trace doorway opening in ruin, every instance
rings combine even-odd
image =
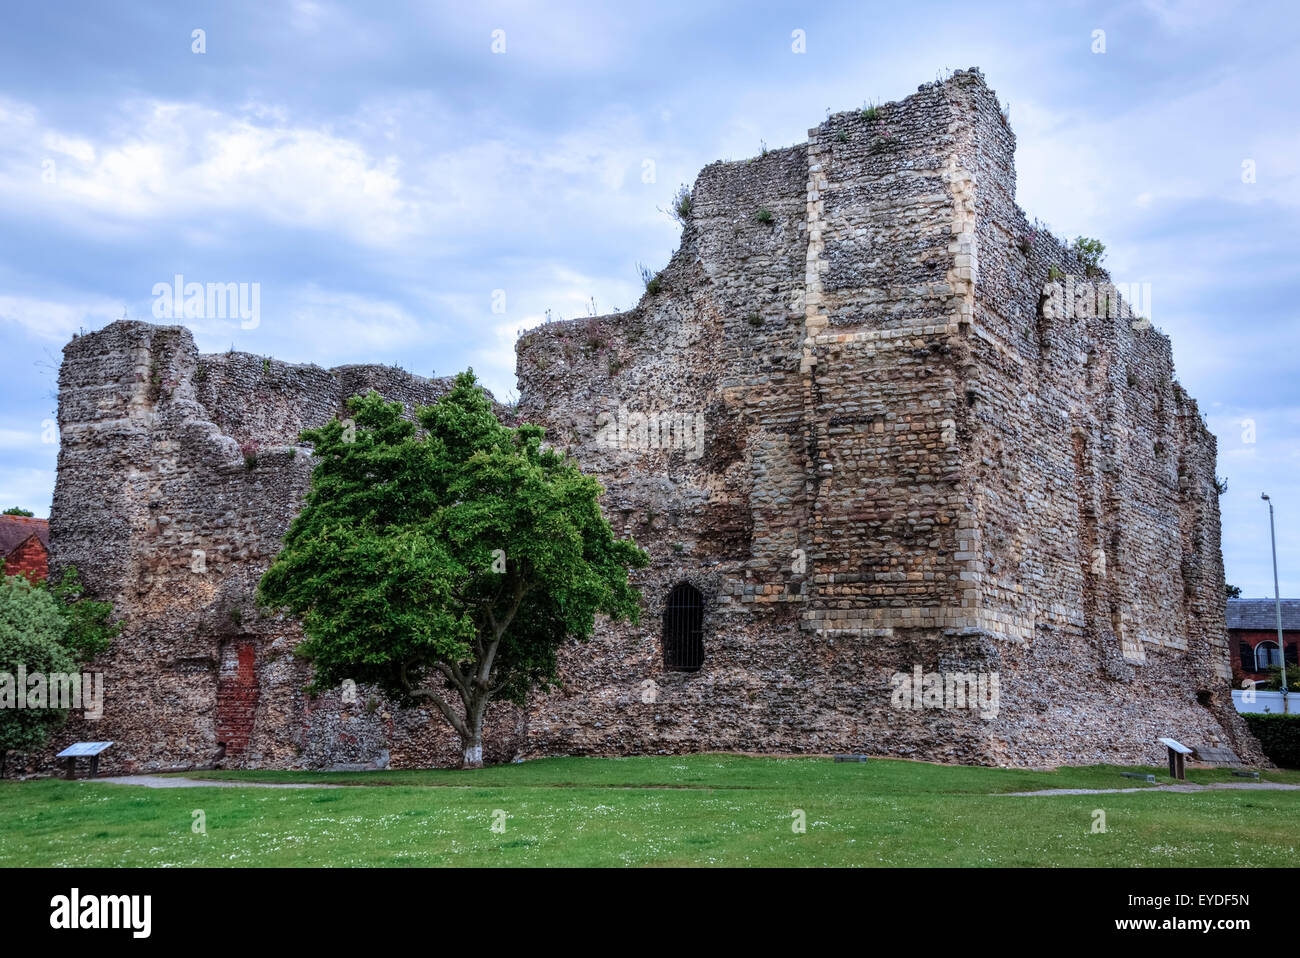
[[[688,583],[679,583],[670,592],[666,600],[663,617],[664,669],[671,671],[695,672],[701,669],[703,661],[703,624],[704,602],[702,593]]]

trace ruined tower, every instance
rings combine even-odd
[[[1159,735],[1231,745],[1245,758],[1259,755],[1230,701],[1214,439],[1173,375],[1169,340],[1126,307],[1105,276],[1029,221],[1015,203],[1014,136],[982,76],[969,70],[894,104],[830,116],[799,145],[703,169],[693,187],[680,249],[626,313],[544,325],[518,342],[519,419],[535,422],[603,483],[606,517],[650,552],[651,565],[634,576],[647,601],[640,625],[599,623],[591,642],[563,650],[564,690],[489,714],[488,757],[693,751],[864,752],[951,761],[1032,765],[1157,760]],[[107,663],[106,712],[94,735],[120,742],[108,767],[153,768],[218,762],[276,767],[445,764],[456,756],[454,735],[427,713],[395,710],[365,689],[308,700],[296,622],[259,616],[251,596],[306,492],[311,457],[296,435],[342,411],[345,398],[370,387],[409,405],[434,400],[447,386],[384,367],[293,367],[242,354],[199,356],[185,329],[118,322],[68,345],[60,381],[61,457],[50,533],[55,566],[75,561],[93,592],[116,602],[128,625]],[[900,696],[901,679],[920,674],[996,680],[997,698],[978,703]]]
[[[1126,306],[1103,274],[1028,220],[1015,203],[1014,138],[996,97],[974,70],[879,108],[833,115],[809,133],[809,142],[747,160],[709,165],[695,181],[681,247],[631,312],[546,325],[519,341],[520,410],[603,481],[608,518],[650,551],[654,562],[642,577],[650,614],[641,628],[611,629],[566,659],[569,695],[535,709],[529,733],[549,750],[581,751],[683,749],[852,750],[946,760],[1023,764],[1154,759],[1159,734],[1254,747],[1229,701],[1214,439],[1173,375],[1169,340]],[[998,676],[998,708],[899,708],[898,677],[921,674]],[[659,627],[671,590],[684,582],[702,599],[702,667],[685,671],[673,659],[674,626]]]

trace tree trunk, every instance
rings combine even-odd
[[[486,696],[477,696],[466,704],[464,723],[465,731],[462,735],[463,755],[461,768],[483,768],[482,730],[483,719],[486,708]]]
[[[472,731],[471,738],[463,740],[463,750],[462,769],[483,768],[483,754],[481,736],[481,728],[476,727]]]

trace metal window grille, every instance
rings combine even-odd
[[[703,617],[704,605],[702,593],[687,583],[680,583],[671,590],[666,601],[663,618],[663,632],[665,668],[672,671],[698,671],[703,665]]]

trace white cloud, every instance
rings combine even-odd
[[[147,100],[124,103],[120,123],[97,143],[80,134],[44,127],[32,107],[10,102],[0,103],[0,137],[16,147],[0,167],[0,195],[11,209],[31,205],[62,216],[75,227],[90,216],[152,230],[161,222],[196,221],[228,213],[250,222],[267,221],[285,226],[336,232],[368,245],[390,246],[420,231],[420,210],[408,196],[396,157],[374,157],[360,144],[320,129],[284,123],[279,108],[251,109],[244,115],[231,114],[188,103]],[[42,181],[52,162],[53,182]]]
[[[1156,18],[1164,27],[1172,32],[1181,32],[1194,29],[1203,29],[1215,20],[1229,13],[1238,4],[1227,0],[1143,0],[1142,7]]]
[[[123,302],[104,298],[77,298],[62,301],[0,294],[0,322],[16,324],[32,336],[62,344],[82,328],[89,330],[121,318],[126,310]]]
[[[1050,222],[1061,233],[1102,233],[1122,228],[1128,220],[1150,220],[1152,209],[1169,202],[1275,203],[1293,207],[1300,203],[1300,130],[1274,123],[1254,91],[1275,82],[1261,66],[1261,73],[1234,73],[1200,87],[1189,87],[1175,99],[1150,101],[1108,114],[1076,109],[1064,113],[1024,99],[1016,104],[1018,200],[1025,210]],[[1246,158],[1257,161],[1257,183],[1242,183],[1242,163]],[[1137,197],[1130,206],[1115,204],[1115,197]]]
[[[351,293],[308,286],[294,294],[288,314],[292,326],[286,332],[293,338],[308,337],[322,351],[351,358],[343,362],[357,361],[356,356],[388,352],[419,342],[427,333],[420,321],[404,307],[393,302]],[[275,317],[266,317],[261,328],[270,336],[279,337],[283,332],[274,328]]]
[[[680,152],[650,135],[640,114],[615,107],[565,133],[550,138],[484,121],[487,136],[448,137],[439,133],[453,124],[445,109],[424,95],[378,101],[325,127],[293,122],[284,106],[250,99],[234,114],[191,103],[138,99],[121,104],[116,125],[98,136],[50,127],[26,104],[0,99],[0,139],[14,147],[0,161],[0,202],[32,219],[53,215],[66,229],[101,237],[144,236],[161,228],[186,230],[187,242],[237,245],[243,232],[265,225],[318,232],[400,256],[417,249],[432,256],[460,252],[477,237],[490,236],[497,245],[503,228],[513,236],[553,236],[558,226],[584,222],[666,233],[666,219],[658,212],[687,166]],[[655,160],[658,183],[641,183],[643,160]]]

